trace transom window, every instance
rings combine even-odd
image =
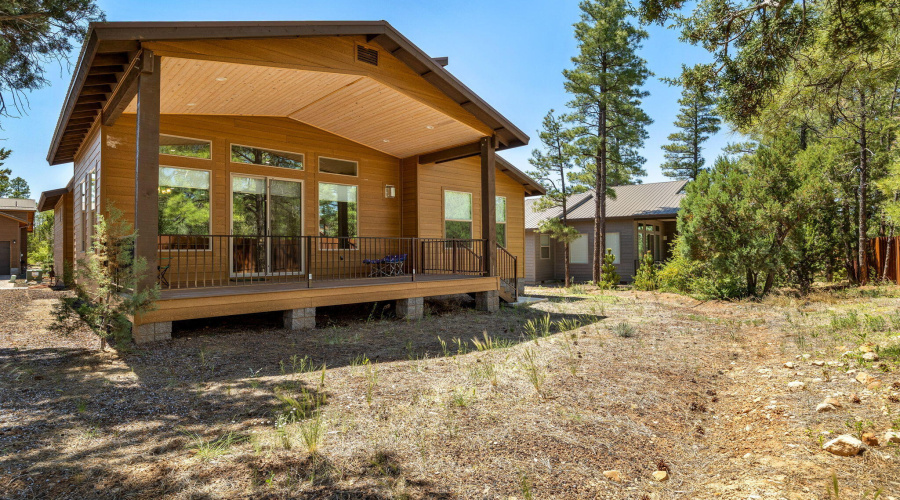
[[[324,157],[318,157],[318,166],[319,172],[339,175],[354,176],[358,176],[358,162],[354,161],[339,159]]]
[[[551,251],[551,238],[549,234],[540,234],[540,259],[549,259]]]
[[[319,183],[319,226],[320,248],[328,250],[345,249],[356,249],[358,234],[358,209],[357,198],[358,190],[357,186],[329,183]]]
[[[160,167],[159,172],[158,206],[159,214],[158,228],[160,249],[188,250],[205,249],[209,246],[208,236],[210,232],[210,171],[165,167]]]
[[[162,134],[161,133],[159,150],[160,154],[206,159],[211,159],[211,142],[207,140],[188,138]]]
[[[450,239],[472,239],[472,193],[452,191],[448,190],[444,192],[444,209],[445,231],[445,238]]]
[[[500,246],[505,248],[507,245],[507,208],[506,197],[496,196],[495,209],[496,233],[497,242]]]
[[[299,153],[295,153],[231,144],[231,162],[286,168],[298,170],[304,170],[304,155]]]

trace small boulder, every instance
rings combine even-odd
[[[865,372],[860,372],[856,375],[855,379],[862,384],[867,385],[872,382],[875,381],[875,377]]]
[[[830,398],[827,398],[822,402],[833,406],[837,408],[843,407],[842,406],[838,399],[837,399],[833,397],[828,397]]]
[[[867,352],[862,355],[862,359],[866,361],[870,361],[874,362],[879,360],[879,357],[877,353],[873,351],[868,351],[870,352]]]
[[[783,366],[786,368],[791,369],[795,368],[795,364],[792,362],[785,362]]]
[[[825,443],[822,448],[824,450],[836,455],[847,457],[856,456],[866,448],[865,444],[858,439],[848,434],[845,434]]]
[[[875,434],[871,432],[867,432],[862,435],[862,441],[868,446],[876,447],[879,446],[879,441]]]
[[[876,390],[880,388],[881,387],[881,383],[880,381],[876,379],[871,382],[866,386],[868,390]]]
[[[817,405],[816,410],[817,413],[821,413],[828,412],[836,410],[836,406],[824,402]]]
[[[667,481],[669,478],[669,473],[663,470],[659,470],[652,473],[652,477],[654,481],[661,482]]]
[[[804,382],[798,381],[792,381],[787,384],[788,388],[792,390],[802,390],[805,386]]]
[[[825,365],[825,362],[820,360],[815,360],[817,361],[812,361],[811,364],[815,366],[820,367]]]
[[[884,435],[883,439],[885,443],[893,443],[900,444],[900,432],[892,431],[887,431]]]
[[[616,482],[620,482],[622,479],[622,475],[620,471],[616,470],[610,470],[602,472],[604,473],[602,474],[607,478],[611,480]]]

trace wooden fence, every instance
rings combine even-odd
[[[871,280],[880,280],[883,275],[885,263],[885,258],[889,259],[887,270],[887,278],[894,283],[900,284],[900,237],[886,238],[888,237],[879,237],[869,240],[871,250],[869,261],[869,275]]]

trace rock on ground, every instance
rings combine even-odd
[[[827,451],[835,455],[848,457],[857,455],[865,449],[865,444],[858,439],[850,435],[846,434],[838,437],[828,442],[823,445],[823,450]]]

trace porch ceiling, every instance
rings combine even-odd
[[[397,157],[406,157],[477,140],[485,134],[373,78],[355,74],[273,67],[194,59],[162,57],[161,114],[178,114],[288,117]],[[136,113],[136,98],[125,108],[126,113]]]

